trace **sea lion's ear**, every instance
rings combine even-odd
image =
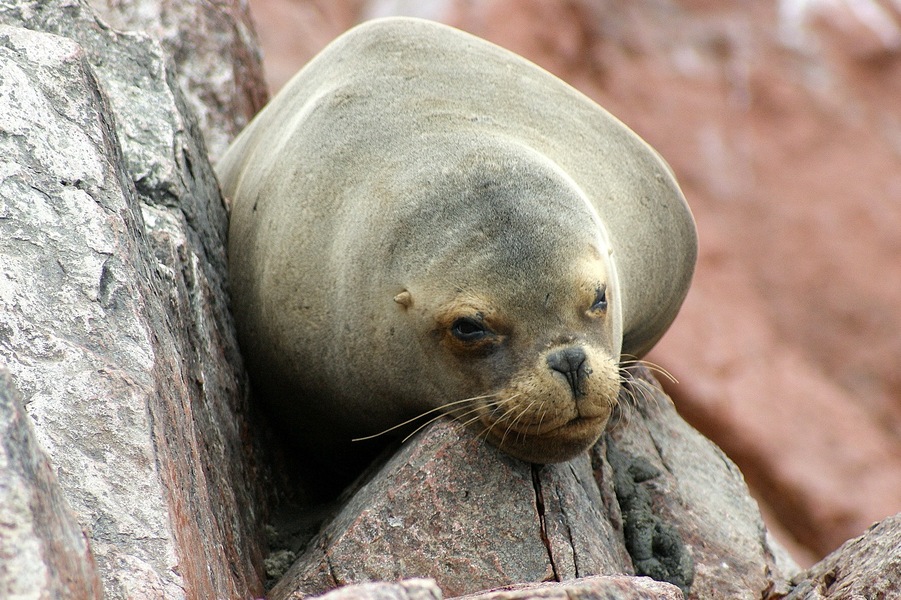
[[[394,301],[401,305],[406,309],[413,305],[413,301],[412,296],[410,292],[405,290],[398,294],[394,297]]]

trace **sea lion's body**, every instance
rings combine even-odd
[[[503,49],[448,27],[412,19],[390,19],[362,25],[333,42],[286,86],[242,133],[217,167],[225,195],[233,201],[229,246],[233,307],[241,343],[256,392],[271,403],[280,420],[310,447],[327,448],[378,432],[438,406],[478,427],[488,439],[515,456],[537,462],[565,461],[599,437],[619,390],[619,356],[644,354],[671,324],[687,291],[696,255],[695,224],[667,165],[640,138],[594,103],[548,73]]]

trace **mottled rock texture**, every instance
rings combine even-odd
[[[520,53],[581,89],[632,127],[671,163],[699,222],[700,263],[683,312],[650,358],[674,371],[682,383],[669,387],[683,415],[735,459],[798,557],[808,564],[880,519],[901,511],[901,340],[897,282],[901,280],[901,82],[901,12],[892,0],[776,0],[733,4],[698,0],[482,0],[440,0],[425,2],[407,0],[250,0],[265,53],[269,84],[275,90],[329,40],[362,19],[397,14],[430,18],[454,25]]]
[[[91,5],[103,19],[118,30],[143,32],[161,43],[166,54],[172,59],[177,79],[199,123],[210,158],[214,164],[230,142],[266,101],[267,93],[262,73],[260,52],[246,2],[239,0],[208,2],[186,2],[182,0],[90,0]]]
[[[612,576],[587,577],[576,581],[556,583],[521,584],[495,590],[459,597],[466,600],[683,600],[682,592],[672,585],[640,577]]]
[[[593,577],[561,583],[538,583],[514,585],[455,598],[455,600],[682,600],[683,595],[676,587],[649,579],[623,576]],[[323,600],[441,600],[444,596],[433,580],[413,579],[392,583],[370,583],[350,585],[316,597]]]
[[[0,5],[0,254],[0,361],[21,393],[38,442],[54,465],[61,489],[79,524],[86,530],[106,598],[238,598],[261,593],[260,489],[247,435],[246,385],[227,307],[224,241],[227,217],[196,121],[185,102],[160,45],[144,35],[117,33],[98,21],[83,2],[9,2]]]
[[[102,597],[102,589],[87,537],[68,506],[49,460],[35,438],[35,431],[8,374],[0,368],[0,598],[61,598],[98,599]]]
[[[467,430],[448,421],[437,422],[409,441],[358,489],[312,541],[294,565],[270,593],[271,600],[322,593],[334,587],[373,580],[392,581],[406,577],[431,577],[448,597],[520,582],[566,581],[598,575],[637,574],[668,581],[699,599],[761,597],[773,590],[788,591],[788,580],[797,570],[768,537],[755,502],[749,496],[741,474],[719,449],[681,420],[669,400],[644,372],[632,385],[643,390],[641,405],[626,410],[629,418],[608,433],[591,452],[561,465],[531,465],[508,457]]]
[[[797,586],[785,600],[817,600],[855,598],[887,599],[901,597],[901,523],[901,513],[875,524],[862,535],[845,543],[837,550],[796,578]]]

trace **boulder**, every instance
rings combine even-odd
[[[36,441],[33,427],[22,406],[21,399],[8,374],[0,368],[0,566],[0,598],[58,598],[101,599],[102,589],[87,537],[69,508],[47,456]]]
[[[784,600],[821,600],[853,598],[901,598],[901,514],[877,522],[862,535],[847,542],[820,562],[795,578],[796,586]]]
[[[611,576],[585,577],[575,581],[543,583],[521,584],[460,597],[459,600],[533,600],[681,600],[685,597],[677,587],[644,577]]]
[[[264,80],[259,47],[246,3],[239,0],[200,2],[176,0],[90,0],[91,5],[103,19],[118,30],[143,32],[160,42],[165,52],[173,60],[177,80],[198,120],[211,161],[215,163],[231,141],[265,103],[268,97]]]
[[[454,600],[641,600],[682,600],[683,593],[674,586],[647,578],[622,576],[588,577],[576,581],[518,584],[458,597]],[[423,579],[411,579],[392,583],[379,582],[348,585],[315,598],[324,600],[441,600],[444,596],[433,580]]]
[[[673,583],[694,598],[762,597],[772,590],[788,591],[789,578],[799,570],[769,536],[738,469],[719,449],[685,423],[647,371],[639,369],[622,397],[627,418],[604,436],[591,452],[564,464],[538,466],[511,459],[465,428],[449,421],[437,421],[405,444],[360,486],[314,539],[269,595],[271,600],[305,597],[344,585],[376,580],[393,581],[407,577],[432,577],[447,596],[473,594],[481,590],[522,582],[569,581],[597,575],[638,574]],[[629,394],[640,394],[641,401],[631,401]]]
[[[97,20],[84,3],[70,0],[50,3],[21,0],[0,6],[0,157],[0,358],[21,394],[37,440],[53,464],[64,495],[78,522],[87,532],[106,598],[246,598],[262,593],[262,493],[249,424],[246,381],[227,306],[224,241],[228,218],[197,126],[159,44],[140,34],[119,34]]]

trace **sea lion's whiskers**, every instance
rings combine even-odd
[[[643,399],[645,405],[649,406],[652,405],[657,408],[659,408],[660,396],[654,393],[656,389],[653,385],[643,380],[636,380],[635,385],[636,385],[636,389]]]
[[[479,432],[475,437],[480,437],[484,435],[487,440],[487,435],[493,428],[495,424],[504,419],[516,408],[512,406],[510,409],[506,409],[499,418],[495,419],[493,424],[488,425]],[[500,408],[509,403],[513,400],[522,395],[522,392],[518,392],[499,402],[496,405],[492,410],[491,416],[494,416]],[[468,425],[475,421],[478,417],[466,422],[465,425]]]
[[[661,365],[642,359],[632,358],[632,359],[620,361],[620,368],[625,368],[634,365],[640,365],[645,367],[651,371],[656,373],[662,376],[666,379],[675,384],[679,383],[675,376]]]
[[[494,417],[501,408],[522,394],[520,392],[502,400],[494,402],[490,412],[489,411],[489,416]],[[477,415],[461,425],[467,426],[478,420],[482,415]],[[477,435],[477,437],[491,428],[491,425]],[[506,413],[499,418],[505,418]],[[495,422],[499,420],[501,419],[495,419]]]
[[[520,410],[518,415],[514,419],[509,422],[501,439],[498,445],[499,448],[503,448],[503,444],[507,436],[510,431],[514,426],[524,415],[530,411],[530,410],[539,400],[536,398],[531,401],[527,406]]]
[[[401,443],[405,442],[411,437],[432,423],[445,416],[449,417],[454,421],[460,423],[461,419],[476,412],[476,416],[461,424],[465,426],[481,417],[480,413],[483,407],[476,404],[472,407],[459,414],[447,413],[438,414],[419,426],[405,437],[402,439]],[[482,396],[478,396],[466,400],[473,401],[499,395],[498,393]],[[488,405],[494,404],[495,407],[510,400],[511,398],[507,399],[488,403]],[[462,402],[457,401],[443,406],[448,406]]]
[[[548,411],[548,407],[544,406],[540,416],[536,430],[536,434],[540,434],[541,432],[541,426],[546,415],[547,415]]]
[[[491,394],[481,395],[450,402],[424,412],[375,434],[352,439],[353,442],[369,440],[383,435],[400,428],[428,415],[436,412],[443,411],[448,407],[454,406],[466,403],[472,403],[478,400],[489,398],[500,394],[497,392]],[[423,425],[427,425],[435,420],[433,417]],[[437,418],[445,414],[442,412]],[[420,426],[416,431],[422,428]]]
[[[622,384],[622,388],[626,395],[632,406],[637,407],[643,405],[652,405],[657,406],[660,400],[654,392],[657,389],[652,384],[642,379],[635,377],[622,367],[621,370],[620,380]]]

